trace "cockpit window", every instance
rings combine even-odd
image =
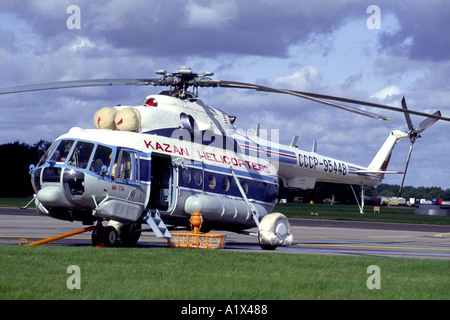
[[[61,140],[52,156],[51,155],[50,161],[61,162],[65,162],[74,143],[74,140]]]
[[[109,168],[111,161],[112,153],[112,149],[108,147],[102,145],[98,145],[94,155],[93,160],[90,167],[90,170],[97,173],[101,173],[102,167],[106,166],[107,169],[106,172],[109,172]]]
[[[82,169],[86,169],[94,147],[94,144],[92,143],[82,141],[78,141],[67,164],[71,166],[76,167]]]
[[[59,141],[54,141],[51,145],[47,150],[39,161],[37,167],[43,166],[49,157],[53,152],[59,143]]]
[[[136,152],[128,150],[122,150],[122,151],[118,168],[117,180],[136,182],[140,181],[139,180],[139,159]]]

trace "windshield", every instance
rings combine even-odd
[[[38,163],[37,167],[44,165],[48,158],[53,152],[57,146],[59,142],[60,141],[54,141],[44,154]]]
[[[65,162],[74,143],[74,140],[61,140],[52,156],[51,155],[50,161],[61,162]]]

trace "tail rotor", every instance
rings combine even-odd
[[[407,170],[409,163],[414,143],[417,139],[421,137],[420,133],[426,129],[439,120],[438,118],[429,117],[422,121],[419,125],[419,129],[415,129],[412,123],[409,112],[404,113],[408,127],[409,131],[408,133],[410,141],[410,146],[406,162],[404,171],[401,185],[399,191],[399,195],[401,194],[403,187]],[[408,109],[406,103],[405,96],[402,99],[402,108],[407,111]],[[437,116],[441,116],[440,111],[437,111],[432,115]]]

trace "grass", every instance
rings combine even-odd
[[[0,207],[17,207],[24,206],[33,198],[31,197],[27,198],[0,198]],[[35,208],[34,201],[30,206],[30,208]]]
[[[154,248],[107,248],[50,246],[34,247],[0,246],[0,300],[12,299],[17,300],[55,300],[119,300],[147,299],[180,300],[252,300],[347,299],[432,299],[450,299],[450,277],[449,272],[450,260],[315,255],[272,252],[236,252],[224,250],[197,250]],[[380,214],[373,213],[372,207],[366,207],[366,214],[361,215],[356,206],[337,205],[333,206],[302,204],[278,204],[274,209],[292,218],[330,219],[399,222],[450,224],[450,217],[425,216],[415,215],[413,209],[383,208]],[[368,290],[366,283],[369,276],[366,269],[371,265],[378,265],[381,271],[381,289]],[[71,274],[66,272],[70,265],[79,265],[81,274],[81,289],[68,290],[66,283]],[[0,199],[0,206],[18,206],[26,204],[30,199]],[[311,216],[311,212],[318,212],[318,216]]]
[[[199,250],[156,248],[107,248],[50,246],[34,247],[0,246],[0,299],[67,299],[71,300],[120,299],[130,299],[247,300],[345,299],[450,299],[450,289],[449,260],[364,257],[302,255],[272,252],[264,253],[249,253],[220,250]],[[366,283],[369,276],[366,269],[371,265],[378,265],[381,271],[381,289],[368,290]],[[67,280],[72,274],[66,271],[70,265],[79,265],[81,278],[81,289],[69,290],[66,285]]]

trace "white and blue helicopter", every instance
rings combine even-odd
[[[30,168],[31,180],[35,193],[34,200],[38,213],[59,219],[100,226],[92,232],[93,245],[136,244],[141,234],[143,224],[148,224],[157,237],[171,239],[171,227],[188,227],[190,214],[198,210],[203,218],[202,231],[225,230],[250,234],[247,230],[257,227],[259,243],[262,249],[274,249],[278,246],[292,244],[293,238],[288,219],[282,213],[271,213],[278,199],[280,180],[286,188],[313,189],[316,182],[347,183],[351,185],[374,186],[380,184],[387,173],[406,173],[413,144],[421,132],[440,119],[450,121],[439,113],[429,114],[407,109],[404,99],[400,108],[344,98],[269,87],[232,81],[211,80],[212,72],[194,73],[189,67],[183,66],[173,73],[162,70],[155,72],[161,77],[152,79],[110,79],[69,81],[0,88],[0,94],[67,88],[126,85],[166,86],[170,89],[159,94],[147,96],[139,106],[119,106],[100,109],[94,115],[95,129],[71,128],[69,132],[57,138],[37,165]],[[208,106],[198,98],[198,87],[218,87],[246,89],[290,95],[310,100],[383,121],[389,118],[337,103],[342,102],[404,112],[410,132],[392,131],[369,165],[362,166],[318,154],[315,147],[310,153],[296,147],[296,136],[290,145],[284,145],[256,135],[250,136],[236,129],[234,117],[221,110]],[[411,144],[404,172],[386,171],[392,151],[397,142],[409,137]],[[413,126],[409,114],[413,114],[427,117],[416,130]],[[363,213],[364,196],[362,192],[360,209]],[[108,225],[103,227],[103,221],[108,221]]]

